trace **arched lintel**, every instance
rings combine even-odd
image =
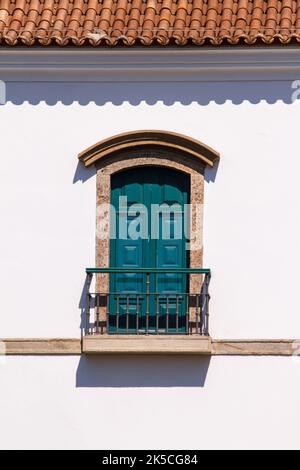
[[[201,142],[189,137],[176,133],[166,131],[150,130],[143,130],[120,134],[101,141],[82,152],[78,156],[79,160],[83,162],[86,168],[106,157],[112,156],[117,152],[126,149],[140,148],[150,146],[156,146],[160,148],[173,149],[182,153],[188,158],[195,158],[199,160],[205,165],[212,166],[220,157],[219,153]]]

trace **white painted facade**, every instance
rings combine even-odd
[[[0,338],[79,337],[81,297],[85,277],[84,268],[95,264],[96,175],[94,169],[85,169],[77,160],[78,153],[99,141],[119,133],[141,129],[156,129],[176,132],[195,138],[219,151],[221,156],[218,168],[205,171],[204,266],[212,269],[210,334],[214,339],[300,338],[299,292],[300,240],[299,130],[300,100],[292,100],[300,75],[300,52],[296,49],[264,49],[247,51],[238,48],[229,50],[183,50],[135,52],[64,51],[22,52],[0,51],[0,79],[6,83],[6,103],[0,106],[1,177],[0,194],[1,233],[0,258]],[[229,448],[300,447],[299,420],[300,362],[290,357],[213,357],[210,362],[204,358],[100,358],[15,356],[0,362],[0,447],[43,448]],[[136,417],[137,408],[145,411]]]
[[[1,388],[1,448],[43,448],[150,449],[174,449],[299,448],[299,365],[294,364],[291,358],[249,357],[213,357],[209,365],[204,358],[165,358],[146,357],[132,358],[83,358],[81,366],[77,357],[51,357],[8,357],[6,366],[1,366],[0,384]],[[204,376],[208,366],[207,375],[203,386]]]

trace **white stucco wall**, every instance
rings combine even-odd
[[[300,447],[299,419],[300,365],[293,363],[292,358],[234,357],[213,357],[206,376],[207,362],[200,358],[90,358],[78,367],[78,357],[9,357],[6,365],[0,366],[1,405],[0,410],[0,448],[42,448],[151,449],[223,449],[254,448],[291,449]]]
[[[91,81],[42,81],[33,75],[26,80],[16,79],[7,82],[8,103],[0,106],[0,138],[1,146],[0,187],[1,242],[0,247],[0,337],[79,337],[81,295],[85,277],[84,268],[95,264],[95,208],[96,186],[94,170],[85,169],[76,162],[78,153],[101,139],[123,132],[140,129],[159,129],[182,133],[195,138],[219,151],[221,155],[219,168],[206,172],[204,222],[204,266],[212,268],[210,333],[213,338],[300,338],[299,292],[300,238],[299,133],[300,101],[290,102],[292,78],[254,79],[228,81],[224,79],[166,83],[130,82],[109,83]],[[299,447],[299,408],[300,366],[293,358],[271,357],[213,357],[210,362],[202,358],[81,358],[75,357],[8,357],[0,363],[0,447],[43,448],[146,448],[198,448]]]
[[[222,105],[213,103],[203,106],[195,102],[188,105],[177,103],[167,106],[160,102],[152,105],[141,103],[138,107],[127,102],[118,106],[111,103],[100,106],[92,103],[82,106],[77,103],[69,105],[58,104],[51,106],[44,103],[15,105],[10,103],[0,107],[0,132],[2,161],[0,169],[1,241],[0,289],[2,302],[1,336],[78,336],[79,312],[78,306],[84,279],[84,267],[94,265],[95,209],[95,172],[77,166],[77,153],[102,139],[118,133],[137,129],[154,128],[180,132],[198,139],[218,150],[222,155],[214,182],[209,171],[205,186],[204,265],[212,269],[211,333],[216,338],[287,338],[300,336],[298,285],[300,222],[299,210],[300,194],[298,179],[300,164],[298,153],[300,103],[286,104],[282,102],[252,104],[247,102],[237,105],[227,102]]]

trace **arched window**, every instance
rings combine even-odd
[[[87,166],[96,165],[97,173],[97,218],[96,269],[89,269],[89,274],[97,273],[96,292],[96,319],[94,327],[89,322],[86,333],[135,334],[158,334],[176,335],[192,333],[208,336],[208,324],[201,311],[203,300],[201,290],[203,283],[203,275],[210,273],[202,268],[202,222],[205,167],[214,165],[219,156],[217,152],[193,139],[169,132],[155,131],[138,131],[112,137],[95,145],[79,155],[80,160]]]

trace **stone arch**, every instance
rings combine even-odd
[[[176,133],[166,131],[150,130],[141,130],[120,134],[101,141],[79,154],[79,158],[87,167],[113,156],[123,150],[129,151],[137,148],[146,150],[150,148],[157,148],[171,151],[180,152],[182,156],[185,160],[194,159],[199,161],[204,165],[213,166],[216,160],[219,159],[219,153],[201,142],[189,137]]]

